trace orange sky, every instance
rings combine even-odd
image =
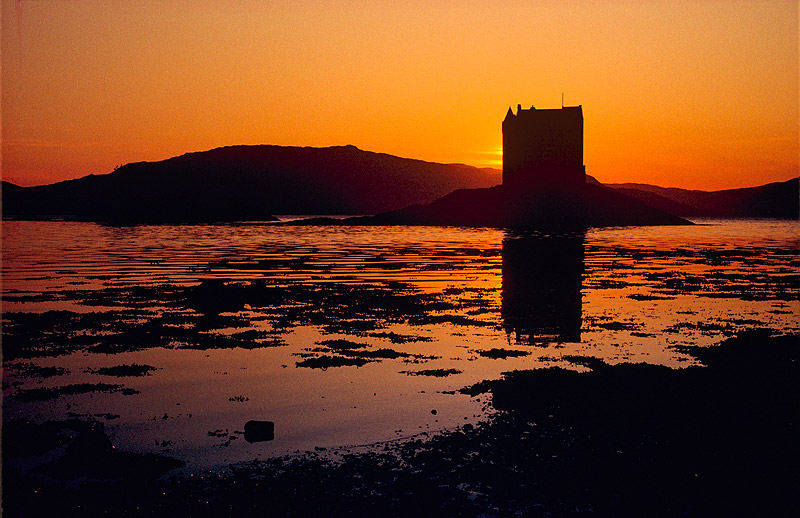
[[[509,106],[559,107],[563,91],[567,104],[583,104],[585,121],[585,162],[588,173],[605,182],[639,182],[699,189],[733,188],[789,179],[798,175],[798,1],[521,1],[501,2],[355,1],[139,0],[132,1],[2,0],[2,178],[25,186],[108,172],[126,162],[163,159],[188,152],[235,144],[323,146],[353,144],[362,149],[439,162],[500,166],[501,122]]]

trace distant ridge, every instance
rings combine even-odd
[[[500,172],[489,168],[482,169],[460,164],[441,164],[360,150],[354,146],[340,146],[323,148],[264,146],[234,146],[187,154],[156,162],[141,162],[128,164],[109,174],[95,175],[49,185],[23,188],[9,184],[3,186],[3,213],[5,217],[28,218],[67,216],[75,219],[127,223],[200,222],[253,220],[270,221],[277,214],[372,214],[394,210],[413,204],[428,203],[456,189],[487,187],[500,183]]]
[[[684,217],[756,217],[797,219],[800,215],[800,178],[796,178],[783,182],[777,182],[755,187],[714,191],[689,190],[677,188],[666,188],[645,184],[634,183],[618,184],[606,184],[606,186],[645,203],[650,206],[672,214]]]

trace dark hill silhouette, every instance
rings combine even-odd
[[[321,148],[269,146],[233,146],[179,156],[164,161],[130,163],[106,175],[94,175],[50,185],[24,188],[4,188],[3,211],[5,216],[25,217],[48,216],[71,216],[80,219],[120,222],[181,222],[204,221],[274,220],[274,214],[374,214],[420,203],[428,203],[458,188],[486,187],[500,183],[499,171],[456,164],[440,164],[364,151],[352,146]]]
[[[677,188],[664,188],[651,185],[634,183],[618,184],[607,184],[607,186],[665,212],[684,217],[760,217],[798,219],[800,212],[800,183],[798,177],[784,182],[776,182],[756,187],[713,191],[688,190]]]
[[[22,187],[7,181],[2,181],[0,184],[2,187],[3,192],[8,193],[15,193],[25,188]]]

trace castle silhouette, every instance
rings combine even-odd
[[[585,182],[585,167],[583,163],[583,115],[581,106],[565,107],[558,109],[536,109],[533,105],[527,111],[517,104],[517,115],[510,107],[502,124],[503,144],[503,186],[516,191],[577,189]]]

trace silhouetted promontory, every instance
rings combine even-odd
[[[270,221],[278,214],[375,214],[415,204],[429,203],[459,188],[489,187],[500,182],[500,171],[457,164],[440,164],[364,151],[352,146],[320,148],[264,146],[233,146],[179,156],[164,161],[130,163],[106,175],[94,175],[50,185],[24,188],[8,184],[3,187],[3,215],[21,218],[33,218],[45,216],[66,216],[84,220],[139,223],[150,222],[201,222],[253,220]]]

